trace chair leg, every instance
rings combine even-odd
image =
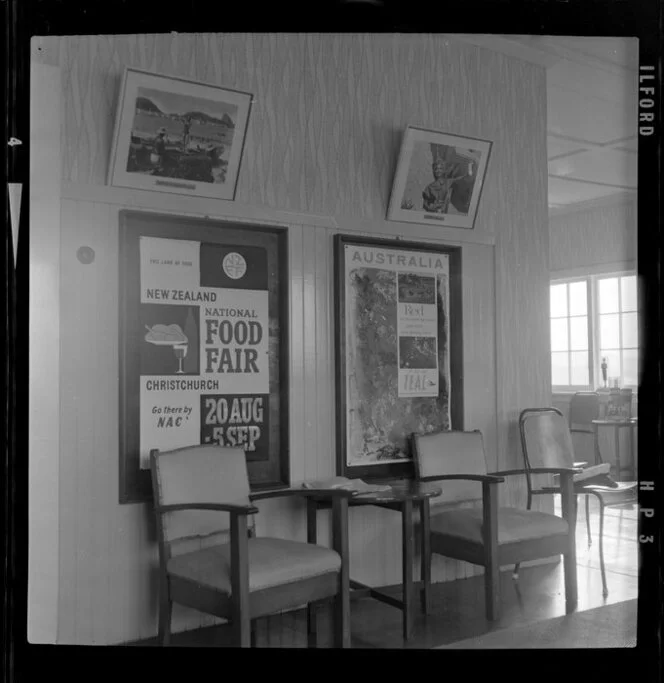
[[[496,560],[485,568],[485,604],[486,618],[490,621],[495,621],[499,619],[500,615],[500,575],[499,566]]]
[[[516,563],[514,567],[514,568],[512,576],[513,580],[518,580],[519,576],[520,563]]]
[[[246,613],[243,613],[237,618],[233,620],[232,626],[234,639],[236,647],[245,648],[249,648],[252,646],[251,621]]]
[[[430,605],[431,565],[432,561],[430,531],[430,516],[429,499],[425,498],[421,504],[421,579],[422,583],[421,600],[422,611],[426,615],[430,614]]]
[[[585,497],[585,511],[586,519],[587,539],[589,549],[592,545],[591,530],[590,520],[589,505],[589,497],[587,494]]]
[[[160,587],[160,597],[159,614],[158,633],[159,641],[161,646],[170,646],[172,609],[172,602],[169,598],[168,593],[168,589],[164,582]]]
[[[604,515],[604,506],[600,500],[599,508],[600,512],[599,535],[599,543],[600,565],[603,589],[603,597],[607,597],[609,593],[607,586],[605,570],[603,546],[603,537]]]
[[[577,569],[577,565],[575,548],[571,547],[574,542],[574,537],[572,537],[572,542],[564,556],[564,575],[566,606],[566,613],[575,612],[578,602]]]
[[[334,644],[336,648],[350,648],[350,593],[348,589],[342,589],[334,599]]]
[[[309,648],[318,648],[318,606],[316,602],[312,602],[307,604],[307,644]]]

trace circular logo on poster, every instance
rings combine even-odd
[[[236,252],[231,252],[224,257],[223,262],[223,270],[228,277],[232,279],[239,279],[246,273],[247,267],[246,261],[242,255]]]

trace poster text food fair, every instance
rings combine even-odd
[[[244,447],[250,460],[268,459],[269,433],[268,295],[266,253],[263,248],[148,237],[140,237],[141,317],[143,338],[140,342],[140,460],[142,469],[149,467],[149,451],[154,448],[165,450],[202,443]]]

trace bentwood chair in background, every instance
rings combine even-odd
[[[534,485],[532,475],[537,473],[540,468],[572,467],[575,457],[570,430],[562,413],[557,408],[534,408],[522,411],[519,420],[522,448],[527,471],[528,507],[530,508],[533,496],[539,494],[552,494],[561,493],[560,482],[554,482],[550,485]],[[574,494],[586,496],[586,514],[588,526],[588,498],[592,495],[597,499],[599,506],[599,546],[600,564],[604,597],[608,595],[605,571],[603,544],[604,512],[605,507],[618,507],[635,504],[637,497],[637,482],[614,482],[608,477],[609,463],[600,464],[586,467],[574,477]],[[611,485],[601,485],[604,481]]]
[[[585,435],[585,444],[586,448],[594,446],[594,431],[592,421],[598,419],[600,414],[600,401],[598,392],[576,392],[572,397],[569,404],[568,421],[569,428],[572,438],[576,435]],[[589,548],[592,543],[589,513],[589,496],[585,496],[586,529]],[[574,464],[580,466],[587,466],[589,461],[585,460]],[[595,463],[600,462],[595,452],[594,457]]]
[[[201,445],[164,452],[151,451],[151,466],[160,558],[159,638],[162,645],[169,645],[172,605],[176,602],[230,621],[236,646],[249,647],[254,643],[252,619],[308,604],[308,646],[317,645],[316,603],[333,598],[335,605],[335,647],[350,647],[350,612],[347,516],[349,492],[341,490],[292,489],[250,493],[244,449]],[[253,516],[260,511],[252,504],[257,500],[288,495],[324,497],[333,502],[333,548],[276,538],[256,537]],[[192,550],[192,539],[206,539]]]
[[[450,481],[443,488],[443,494],[435,500],[450,504],[461,500],[482,499],[482,508],[443,509],[437,505],[430,510],[430,552],[485,567],[485,607],[487,620],[497,620],[500,612],[500,566],[563,554],[567,612],[573,611],[577,604],[577,589],[572,476],[575,470],[569,467],[542,468],[539,472],[559,475],[563,494],[563,516],[518,508],[498,506],[498,485],[509,475],[525,475],[523,469],[488,473],[482,437],[480,431],[442,431],[428,434],[415,434],[413,440],[416,477],[423,481]],[[430,554],[422,562],[432,563]]]
[[[596,392],[576,392],[572,397],[570,401],[568,420],[569,429],[571,433],[586,433],[593,437],[592,420],[598,419],[600,414],[600,405],[599,394]]]

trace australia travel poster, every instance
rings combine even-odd
[[[407,439],[415,431],[450,428],[449,274],[449,257],[446,253],[408,250],[359,244],[344,244],[346,398],[346,466],[359,466],[409,460],[410,455]]]
[[[267,253],[263,247],[200,242],[142,236],[140,243],[140,468],[148,469],[150,449],[166,450],[196,444],[213,443],[244,448],[248,460],[267,460],[269,456],[269,344]]]

